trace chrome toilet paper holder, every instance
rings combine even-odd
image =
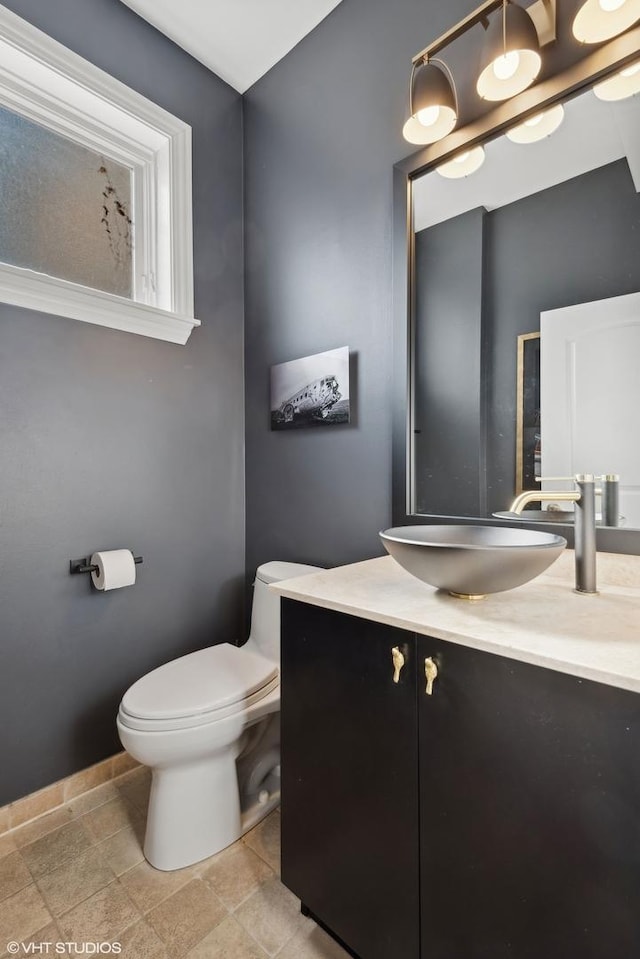
[[[86,557],[69,561],[69,570],[70,574],[78,574],[98,572],[99,568],[97,565],[89,563],[89,559]],[[143,556],[134,556],[134,564],[138,565],[143,563]]]

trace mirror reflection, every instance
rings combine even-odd
[[[508,510],[517,493],[531,489],[570,490],[573,474],[620,475],[617,524],[640,529],[640,96],[608,103],[588,91],[558,107],[537,132],[535,122],[485,144],[482,154],[431,172],[413,181],[414,271],[413,308],[411,496],[413,513],[477,516]],[[571,522],[572,503],[551,501],[526,507],[522,518]],[[599,523],[613,515],[601,506],[598,500]]]

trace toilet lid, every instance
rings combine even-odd
[[[262,582],[268,584],[323,571],[320,567],[297,563],[278,561],[270,561],[259,566],[256,572],[256,578]]]
[[[250,697],[255,698],[263,688],[267,694],[279,674],[276,664],[255,653],[225,643],[189,654],[157,668],[133,684],[125,694],[120,709],[129,716],[150,720],[175,720],[187,717],[194,717],[241,703]]]

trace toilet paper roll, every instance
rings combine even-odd
[[[91,573],[92,582],[96,589],[106,591],[135,584],[136,578],[136,569],[132,552],[126,549],[95,552],[91,557],[90,564],[98,566],[98,570]]]

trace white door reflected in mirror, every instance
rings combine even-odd
[[[620,474],[620,512],[628,528],[640,528],[640,449],[637,442],[640,401],[640,376],[637,371],[640,354],[640,292],[548,311],[541,314],[541,472],[543,477],[561,476],[587,472],[597,475],[615,473]],[[543,484],[541,488],[559,488],[557,483]]]

